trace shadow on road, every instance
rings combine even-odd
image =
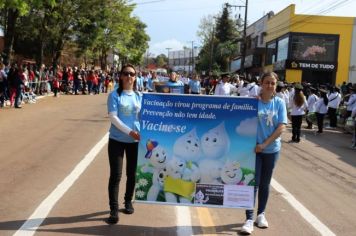
[[[335,129],[337,130],[324,129],[322,134],[317,134],[315,129],[313,130],[302,128],[301,133],[302,138],[304,134],[306,140],[313,143],[316,147],[320,147],[327,150],[332,153],[338,156],[340,160],[356,168],[356,150],[350,148],[352,138],[352,134],[348,133],[344,133],[341,128]],[[285,133],[286,140],[290,140],[292,135],[290,126],[288,126],[286,130],[291,131]],[[301,143],[295,144],[295,146],[300,146],[301,149],[306,148],[302,141]],[[287,143],[287,141],[284,142]]]
[[[166,236],[170,235],[175,236],[177,235],[177,231],[184,232],[184,231],[191,232],[191,227],[194,234],[212,234],[223,235],[240,234],[239,229],[243,224],[232,224],[212,226],[203,227],[199,226],[187,227],[183,226],[179,227],[152,227],[133,225],[120,225],[120,221],[117,225],[109,225],[105,223],[105,221],[109,213],[108,211],[98,212],[89,214],[66,217],[50,217],[46,219],[36,231],[39,233],[53,233],[68,234],[91,235],[128,235],[132,236],[139,235]],[[25,221],[23,220],[0,222],[0,231],[15,231],[19,229]],[[93,222],[94,226],[79,226],[82,222]],[[67,227],[71,224],[76,224],[77,226],[73,227]],[[33,219],[33,221],[37,221],[37,219]],[[28,231],[32,231],[32,229],[28,229]]]

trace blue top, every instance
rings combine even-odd
[[[267,103],[262,102],[264,101],[259,100],[258,105],[258,115],[257,138],[257,144],[262,144],[277,128],[281,124],[287,124],[288,121],[287,118],[286,106],[284,100],[279,97],[275,96]],[[280,151],[281,147],[281,139],[282,138],[278,137],[263,150],[262,153],[274,153]]]
[[[166,84],[167,85],[170,87],[177,86],[184,86],[183,82],[179,80],[175,81],[177,82],[173,82],[169,80],[168,80]]]
[[[188,84],[192,92],[199,93],[200,93],[201,89],[201,85],[200,81],[196,80],[190,80]]]
[[[142,95],[136,92],[131,91],[129,92],[123,91],[120,97],[116,89],[110,93],[108,97],[107,104],[108,113],[116,111],[120,120],[128,127],[135,131],[140,131],[139,115],[141,107]],[[132,137],[125,133],[121,131],[115,126],[112,123],[109,132],[109,137],[114,140],[127,143],[131,143],[136,142]]]
[[[142,91],[144,87],[143,85],[144,79],[141,75],[141,77],[137,76],[136,81],[136,86],[137,90]]]

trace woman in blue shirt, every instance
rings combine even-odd
[[[121,178],[124,153],[125,151],[126,161],[126,173],[127,177],[125,198],[125,208],[124,212],[131,215],[134,211],[131,201],[134,193],[136,169],[137,165],[138,147],[138,143],[140,139],[140,135],[139,112],[140,112],[142,96],[136,91],[136,71],[133,65],[128,64],[122,67],[119,79],[119,85],[117,90],[115,90],[109,94],[107,104],[108,111],[111,122],[111,126],[109,132],[108,155],[109,155],[110,173],[109,183],[108,187],[109,195],[110,215],[107,221],[110,224],[116,224],[119,219],[118,213],[119,211],[118,197],[119,183]]]
[[[279,153],[281,148],[281,135],[287,123],[287,117],[286,106],[284,100],[276,96],[276,88],[278,80],[278,76],[273,71],[265,74],[261,77],[261,92],[259,97],[258,108],[257,144],[255,148],[256,155],[255,174],[255,180],[256,184],[255,189],[255,200],[257,189],[258,191],[258,206],[256,223],[259,228],[268,228],[268,223],[265,217],[265,210],[269,194],[270,183],[275,165],[279,157]],[[254,224],[253,220],[254,212],[253,210],[246,210],[246,220],[242,228],[242,233],[248,234],[252,233]]]

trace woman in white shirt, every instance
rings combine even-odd
[[[307,104],[307,110],[306,114],[310,113],[314,113],[315,111],[315,105],[319,98],[318,97],[315,93],[317,91],[313,88],[311,88],[307,90],[308,95]],[[307,124],[308,124],[307,129],[311,129],[313,128],[313,124],[311,120],[308,119],[308,116],[306,116],[306,120]]]
[[[317,120],[318,129],[317,133],[322,133],[323,131],[324,117],[328,110],[328,102],[327,91],[322,89],[319,89],[321,95],[318,101],[316,102],[315,107],[315,112]]]
[[[292,138],[290,142],[294,142],[299,143],[300,141],[300,137],[302,121],[303,116],[305,113],[306,108],[307,110],[307,104],[306,99],[302,91],[304,87],[300,84],[296,84],[295,87],[295,91],[293,99],[290,104],[291,108],[292,129]]]
[[[339,89],[335,87],[332,87],[330,91],[330,95],[328,97],[329,100],[328,105],[328,115],[330,119],[330,128],[335,129],[337,126],[337,110],[339,107],[341,100],[341,94],[339,93]]]
[[[216,87],[214,95],[227,96],[231,96],[232,93],[238,90],[237,89],[237,88],[230,83],[229,82],[230,77],[227,73],[223,73],[225,74],[222,74],[222,78],[221,81]]]

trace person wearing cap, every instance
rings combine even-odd
[[[323,89],[319,89],[320,94],[320,98],[318,100],[315,105],[315,112],[317,120],[318,129],[317,133],[323,133],[324,117],[328,110],[327,106],[329,101],[327,97],[327,91]]]
[[[249,95],[249,90],[248,86],[249,82],[246,80],[242,80],[242,82],[240,82],[239,87],[238,85],[237,91],[240,97],[248,97]]]
[[[222,73],[221,75],[221,79],[220,83],[217,84],[215,90],[214,95],[227,96],[231,96],[231,94],[235,91],[237,91],[237,88],[235,87],[230,83],[229,82],[230,78],[230,74],[228,73]]]
[[[329,96],[328,97],[329,100],[328,105],[328,114],[330,121],[330,127],[327,127],[331,129],[336,129],[337,125],[337,109],[338,109],[341,102],[341,93],[340,95],[339,90],[337,87],[333,86],[334,87],[331,87]]]
[[[311,120],[309,119],[308,118],[308,113],[310,116],[310,113],[315,113],[315,105],[319,98],[318,97],[315,93],[316,91],[316,89],[312,87],[311,87],[306,90],[307,92],[308,97],[307,102],[306,120],[306,121],[308,125],[307,128],[307,129],[311,129],[313,128],[313,124]]]
[[[284,100],[279,97],[275,96],[278,76],[275,72],[268,72],[261,76],[261,92],[258,100],[257,137],[255,151],[256,154],[255,171],[254,203],[258,201],[256,224],[258,228],[268,228],[269,226],[267,219],[266,221],[265,211],[269,195],[269,190],[274,168],[278,160],[281,147],[281,135],[284,130],[287,123],[288,122],[286,108]],[[254,227],[254,209],[246,210],[246,220],[241,229],[241,233],[246,234],[251,234]],[[258,191],[258,197],[255,196]]]
[[[285,85],[282,81],[278,81],[276,89],[276,96],[280,97],[281,98],[285,101],[286,105],[286,108],[288,108],[289,104],[289,98],[287,92],[286,94],[286,89]]]
[[[255,97],[254,98],[258,97],[260,92],[260,88],[258,84],[257,85],[258,80],[257,82],[257,77],[253,77],[252,80],[252,81],[248,86],[249,95],[247,96],[251,97]]]
[[[303,93],[303,86],[298,83],[294,85],[295,92],[292,101],[290,105],[291,109],[291,114],[290,112],[292,123],[292,139],[289,141],[299,143],[300,141],[301,128],[303,115],[305,115],[305,111],[307,108],[307,104],[306,99]]]

